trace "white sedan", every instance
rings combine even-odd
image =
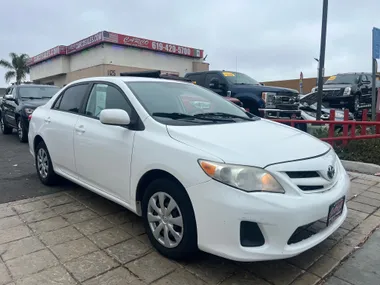
[[[192,256],[198,249],[236,261],[252,261],[288,258],[297,255],[321,242],[337,230],[346,218],[347,212],[345,201],[349,187],[349,178],[333,149],[327,144],[297,129],[253,116],[215,93],[194,84],[169,80],[135,77],[100,77],[79,80],[68,84],[45,105],[36,109],[32,115],[29,132],[29,150],[35,158],[37,172],[42,183],[50,185],[58,181],[60,175],[127,208],[143,218],[147,233],[152,244],[161,254],[174,259],[184,259]],[[316,231],[311,231],[307,228],[315,223],[324,224]]]

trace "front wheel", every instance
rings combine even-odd
[[[58,182],[59,178],[59,177],[54,171],[52,161],[46,146],[44,142],[42,141],[37,145],[35,153],[35,162],[37,173],[39,178],[42,183],[49,186],[54,185]]]
[[[21,142],[23,143],[28,141],[28,134],[23,122],[21,118],[20,117],[17,121],[17,127],[18,137],[20,141]]]
[[[355,94],[353,98],[351,103],[350,112],[355,113],[353,114],[357,114],[359,110],[360,104],[360,98],[358,94]]]
[[[4,120],[2,115],[0,115],[0,127],[3,134],[11,134],[13,130],[13,128],[6,125],[5,121]]]
[[[174,181],[166,179],[159,179],[152,182],[146,190],[142,203],[142,212],[144,221],[144,225],[148,236],[153,246],[163,255],[171,259],[180,260],[188,259],[194,256],[198,252],[197,241],[197,230],[194,212],[189,198],[183,187]]]

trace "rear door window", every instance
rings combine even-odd
[[[89,84],[79,84],[81,85],[76,85],[72,86],[65,90],[56,103],[54,107],[58,110],[63,111],[74,113],[78,113],[81,108],[87,91],[88,85]]]

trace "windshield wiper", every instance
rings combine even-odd
[[[23,99],[40,99],[43,97],[20,97]]]
[[[197,118],[211,117],[230,118],[235,118],[244,120],[253,121],[258,120],[258,118],[256,118],[252,117],[252,118],[240,116],[237,115],[220,112],[211,112],[207,113],[200,113],[193,116]]]
[[[231,122],[235,122],[235,121],[231,119],[215,118],[214,117],[210,118],[210,116],[199,116],[204,114],[202,114],[190,115],[182,113],[174,112],[173,113],[157,112],[158,113],[153,113],[152,116],[162,117],[169,118],[175,120],[181,119],[190,120],[197,120],[210,121],[217,122],[215,121]]]

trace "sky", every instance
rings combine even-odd
[[[1,31],[0,44],[0,59],[9,59],[9,52],[24,53],[33,56],[58,45],[68,45],[95,33],[104,30],[181,45],[204,49],[211,69],[238,70],[260,81],[280,80],[298,78],[301,70],[305,77],[316,77],[318,64],[313,58],[319,58],[323,0],[236,0],[232,1],[220,0],[193,0],[189,1],[159,0],[67,0],[63,1],[33,0],[1,1],[1,11],[10,11],[1,15],[0,22]],[[329,0],[325,74],[330,75],[340,72],[352,72],[371,71],[372,35],[372,27],[380,27],[380,0]],[[0,67],[0,86],[6,86],[4,79],[5,69]]]

